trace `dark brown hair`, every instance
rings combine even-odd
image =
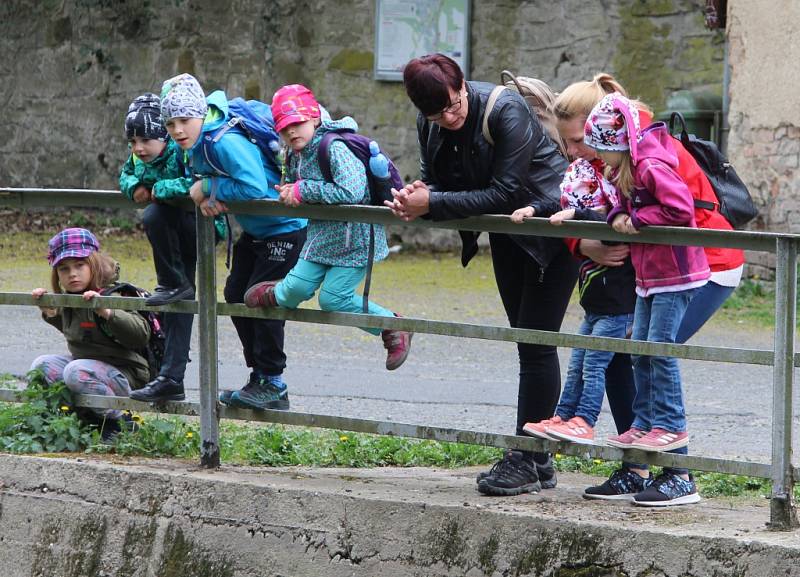
[[[450,90],[457,92],[461,90],[464,79],[463,73],[456,62],[443,54],[436,53],[413,59],[406,64],[403,71],[403,81],[408,96],[417,109],[424,115],[430,115],[438,113],[451,104],[450,99]]]

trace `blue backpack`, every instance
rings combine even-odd
[[[270,106],[258,100],[245,100],[239,96],[228,101],[229,108],[228,119],[223,126],[213,133],[204,135],[202,142],[202,149],[206,161],[219,175],[230,176],[219,167],[220,163],[214,150],[214,145],[228,132],[232,130],[244,135],[250,141],[258,146],[263,156],[276,172],[280,172],[277,156],[280,150],[280,139],[274,128],[274,123]]]

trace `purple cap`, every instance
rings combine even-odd
[[[87,230],[82,228],[69,228],[63,230],[49,240],[48,247],[49,249],[47,258],[50,265],[55,266],[64,259],[69,258],[84,258],[99,250],[100,246],[98,241],[94,234]]]

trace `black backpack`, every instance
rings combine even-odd
[[[679,121],[681,130],[678,138],[684,147],[692,156],[708,179],[717,197],[717,204],[697,199],[694,200],[695,207],[710,210],[717,209],[735,229],[742,228],[758,215],[758,211],[747,188],[727,159],[718,148],[715,143],[698,138],[694,135],[688,134],[684,117],[678,112],[672,112],[669,125],[670,133],[674,133],[675,121]]]
[[[166,338],[162,326],[161,313],[147,310],[135,311],[146,319],[151,330],[150,338],[145,348],[137,352],[147,359],[151,379],[155,379],[158,375],[163,361]],[[125,297],[131,297],[146,298],[150,296],[150,292],[125,282],[119,282],[101,290],[100,295],[107,296],[115,294]],[[101,318],[98,326],[103,333],[114,341],[118,342]]]

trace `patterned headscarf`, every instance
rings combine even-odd
[[[48,246],[48,254],[47,258],[50,265],[54,267],[61,261],[67,258],[84,258],[95,252],[100,250],[100,245],[95,235],[86,229],[80,228],[68,228],[63,230],[50,239]]]
[[[196,78],[189,74],[184,73],[165,81],[162,86],[161,95],[161,112],[165,121],[175,118],[205,118],[208,108],[203,90]]]
[[[127,140],[131,140],[135,137],[165,141],[167,137],[167,132],[161,114],[161,105],[159,97],[152,93],[145,93],[134,100],[130,105],[128,109],[125,121],[125,132]]]
[[[619,200],[616,188],[604,176],[602,172],[602,161],[598,159],[593,162],[579,158],[568,167],[560,187],[561,192],[560,203],[562,208],[609,209],[618,205]]]
[[[606,151],[629,151],[634,165],[638,159],[637,144],[640,133],[638,111],[628,98],[616,92],[607,95],[593,108],[588,117],[584,129],[584,143],[595,149]]]
[[[274,94],[271,109],[275,125],[275,130],[279,132],[289,125],[303,122],[321,116],[320,107],[311,90],[300,84],[295,84],[282,87]]]

